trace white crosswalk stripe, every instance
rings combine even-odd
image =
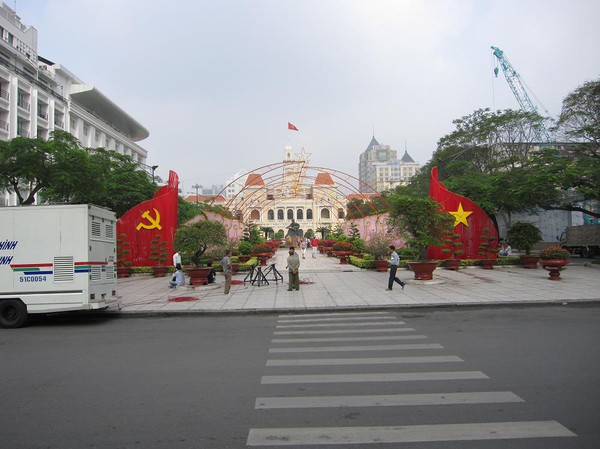
[[[269,354],[300,354],[291,358],[269,358],[264,366],[272,372],[261,377],[260,382],[265,389],[279,388],[276,395],[256,398],[255,410],[285,409],[292,414],[294,410],[321,409],[440,406],[453,407],[475,407],[487,404],[519,404],[525,401],[511,391],[480,391],[489,377],[481,371],[450,371],[448,363],[464,363],[463,359],[454,355],[427,355],[425,351],[445,349],[438,343],[391,343],[401,341],[428,339],[389,312],[368,312],[313,313],[281,314],[274,329]],[[360,445],[365,444],[489,440],[576,437],[574,433],[556,421],[483,422],[476,414],[473,422],[455,423],[425,423],[421,425],[363,426],[358,423],[352,427],[295,427],[293,421],[287,426],[277,428],[257,427],[249,430],[246,446],[291,446]],[[383,387],[397,383],[421,385],[418,393],[397,394],[398,387],[393,387],[394,393],[366,395],[322,395],[323,389],[335,388],[336,393],[345,389],[352,393],[358,383],[364,384],[363,391],[371,384]],[[281,396],[281,388],[296,392],[296,385],[306,385],[300,390],[307,390],[311,384],[318,385],[318,394],[307,396]],[[335,353],[357,353],[361,352],[383,352],[369,357],[335,357]],[[439,381],[449,388],[453,385],[461,385],[461,391],[439,392]],[[413,373],[408,367],[428,364],[432,369]],[[370,368],[368,373],[350,372],[353,366]],[[437,385],[437,391],[421,392],[429,384]],[[465,380],[478,391],[463,391]],[[303,354],[324,353],[322,358],[303,356]],[[383,367],[393,367],[394,372],[387,372]],[[301,418],[305,424],[307,415],[303,413]],[[387,342],[382,344],[369,342]]]

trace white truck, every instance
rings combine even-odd
[[[8,207],[0,207],[0,328],[17,328],[26,323],[29,314],[102,309],[117,303],[117,282],[115,262],[116,254],[116,218],[114,212],[97,206],[85,205],[63,205]]]

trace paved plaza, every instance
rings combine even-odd
[[[223,295],[224,278],[219,272],[216,284],[195,287],[187,286],[170,289],[167,284],[171,277],[157,278],[139,275],[119,280],[120,310],[112,307],[109,312],[123,314],[220,313],[351,310],[355,309],[427,307],[483,305],[579,303],[600,301],[600,269],[575,258],[562,273],[559,281],[549,281],[547,271],[541,268],[531,270],[515,266],[496,267],[492,270],[484,270],[479,267],[464,268],[457,272],[437,268],[432,281],[416,281],[411,271],[399,270],[397,275],[407,283],[403,291],[396,283],[392,291],[386,291],[388,274],[340,264],[338,259],[319,254],[314,260],[307,251],[307,259],[301,259],[300,275],[301,283],[299,291],[287,291],[286,249],[280,249],[271,261],[283,276],[283,283],[271,280],[268,285],[253,285],[249,282],[243,283],[245,272],[232,277],[239,282],[233,284],[229,295]]]

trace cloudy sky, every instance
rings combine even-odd
[[[374,135],[379,142],[403,153],[406,144],[409,153],[419,164],[429,161],[439,138],[453,130],[452,121],[481,108],[503,109],[519,107],[502,74],[494,79],[491,45],[499,47],[553,118],[559,114],[564,96],[584,82],[600,77],[600,3],[596,0],[272,0],[15,0],[5,2],[15,8],[23,23],[38,29],[38,54],[63,65],[88,84],[93,84],[150,131],[150,138],[138,143],[148,151],[148,164],[160,166],[156,173],[166,179],[169,168],[179,173],[184,193],[192,193],[192,184],[220,184],[240,169],[248,170],[282,160],[286,144],[312,154],[311,165],[332,168],[357,176],[358,159]],[[287,131],[288,120],[299,128],[298,132]]]

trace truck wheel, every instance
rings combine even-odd
[[[589,249],[590,248],[582,248],[580,255],[581,258],[589,258],[591,257],[591,253]]]
[[[23,302],[17,299],[12,299],[10,300],[0,300],[0,328],[18,328],[25,324],[28,317],[27,309]]]

